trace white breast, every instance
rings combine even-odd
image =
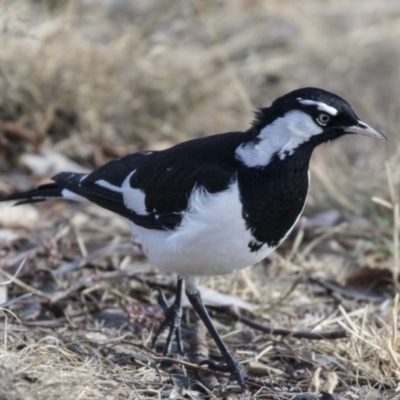
[[[229,273],[260,261],[269,255],[274,249],[264,244],[257,252],[251,252],[248,243],[255,240],[248,229],[242,216],[242,205],[239,199],[239,190],[236,181],[225,191],[215,194],[211,194],[201,189],[195,190],[191,196],[188,210],[185,214],[182,222],[178,229],[172,232],[151,230],[137,226],[131,223],[133,235],[141,241],[144,250],[150,261],[166,272],[173,272],[183,275],[216,275]]]

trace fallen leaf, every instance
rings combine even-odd
[[[393,284],[393,275],[392,271],[386,268],[372,268],[368,266],[365,266],[351,274],[346,281],[346,286],[361,287],[365,287],[373,289],[382,288],[386,288]]]
[[[203,303],[207,306],[231,306],[250,311],[254,310],[255,306],[248,302],[235,296],[222,293],[207,287],[200,286],[201,295],[203,300]],[[191,306],[191,305],[185,293],[183,293],[182,300],[182,306],[185,307]],[[171,305],[174,299],[174,298],[169,300]]]
[[[0,243],[9,243],[19,238],[20,236],[11,230],[9,229],[0,229]],[[1,220],[1,216],[0,218]]]
[[[95,342],[104,342],[110,339],[105,335],[99,332],[90,332],[85,335],[85,337],[88,339]]]
[[[35,175],[40,176],[52,176],[60,172],[69,171],[79,173],[85,173],[90,171],[87,169],[63,155],[62,154],[50,151],[44,151],[39,154],[29,154],[29,153],[21,155],[20,162],[32,171]]]
[[[377,400],[382,399],[382,393],[379,391],[375,389],[371,389],[367,394],[365,398],[365,400]]]
[[[361,301],[368,301],[377,303],[382,301],[386,298],[381,291],[375,290],[368,288],[363,287],[345,286],[341,285],[337,282],[333,280],[323,279],[309,278],[309,282],[320,285],[325,288],[335,296],[340,297]]]
[[[324,376],[325,380],[322,391],[327,393],[329,394],[333,394],[334,390],[338,384],[339,380],[337,374],[333,371],[324,371]]]
[[[321,367],[317,367],[311,377],[309,383],[308,388],[308,392],[314,393],[319,392],[320,384],[321,384],[320,380],[320,376],[322,369]]]
[[[308,218],[307,219],[304,228],[308,230],[319,228],[327,228],[332,227],[340,223],[344,222],[344,218],[342,213],[335,209],[327,210],[316,214]]]
[[[0,304],[6,303],[8,299],[7,286],[4,285],[0,285]]]
[[[13,205],[9,203],[0,203],[0,226],[4,228],[26,228],[30,229],[36,226],[39,218],[39,213],[35,207],[29,204],[21,205],[17,207],[13,207]]]
[[[285,374],[285,373],[275,368],[273,368],[265,364],[258,361],[250,361],[247,365],[247,370],[248,374],[254,376],[259,377],[270,376],[272,371],[273,376]]]

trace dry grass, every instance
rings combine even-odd
[[[400,373],[397,279],[385,285],[363,267],[382,268],[382,275],[398,272],[400,153],[396,127],[400,122],[399,104],[400,66],[400,6],[394,1],[258,1],[204,2],[200,1],[146,2],[80,0],[18,2],[2,0],[0,6],[0,147],[1,191],[26,188],[61,168],[58,161],[50,164],[47,153],[61,154],[89,169],[117,156],[145,148],[160,149],[183,140],[212,133],[247,128],[255,105],[266,105],[280,94],[301,86],[319,86],[338,93],[351,102],[361,118],[384,131],[391,139],[390,146],[363,138],[348,138],[317,150],[312,163],[312,187],[306,213],[309,217],[280,251],[263,264],[233,276],[206,279],[204,285],[241,298],[257,306],[252,318],[272,327],[315,332],[344,328],[348,333],[348,339],[312,341],[266,335],[232,320],[220,311],[213,313],[220,329],[236,356],[249,370],[281,385],[280,393],[252,388],[251,398],[291,398],[290,391],[315,393],[333,392],[345,399],[397,398]],[[102,210],[59,202],[31,207],[10,210],[0,208],[1,272],[11,283],[0,287],[4,301],[36,290],[36,294],[3,307],[0,325],[0,399],[97,399],[222,398],[195,385],[186,386],[186,375],[194,382],[193,370],[176,359],[168,360],[146,348],[154,324],[162,318],[150,287],[160,283],[170,288],[174,278],[161,276],[143,259],[139,246],[131,246],[125,225]],[[372,290],[361,293],[345,284],[349,277]],[[23,177],[30,172],[26,154],[38,155],[30,178]],[[345,285],[341,288],[326,290],[326,279]],[[212,342],[208,341],[212,358],[219,358]],[[12,278],[25,256],[27,260],[16,278]],[[192,328],[184,324],[185,344]],[[338,216],[332,223],[321,210]],[[188,310],[184,321],[193,321],[194,316]],[[38,160],[45,160],[42,172],[38,171]],[[322,218],[324,227],[318,227],[317,219]]]

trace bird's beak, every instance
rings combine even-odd
[[[383,133],[377,130],[365,123],[361,121],[357,121],[359,122],[355,125],[351,126],[344,129],[345,133],[352,133],[359,134],[379,139],[389,140]]]

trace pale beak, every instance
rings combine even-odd
[[[359,134],[379,139],[389,140],[383,133],[373,128],[367,124],[361,121],[358,121],[358,123],[359,124],[344,128],[345,133],[352,133]]]

